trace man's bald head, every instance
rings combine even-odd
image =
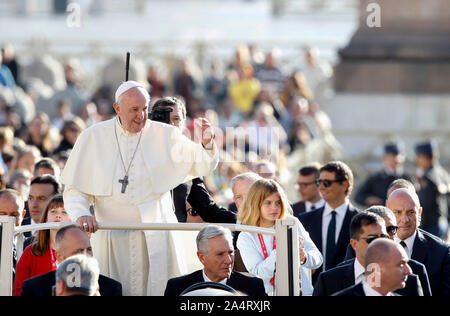
[[[421,217],[422,213],[422,209],[420,205],[420,201],[415,191],[409,189],[401,188],[403,189],[398,189],[392,192],[387,201],[386,204],[389,209],[391,209],[395,216],[399,227],[397,235],[401,240],[405,240],[414,234],[420,225]]]
[[[411,269],[408,264],[409,259],[404,249],[397,243],[391,240],[380,238],[371,243],[367,249],[364,261],[365,268],[366,270],[367,282],[373,289],[384,295],[388,293],[405,287],[408,276],[412,273]]]
[[[55,238],[56,252],[56,258],[59,263],[63,262],[66,259],[71,256],[79,254],[83,254],[89,256],[93,256],[92,249],[89,237],[85,231],[79,225],[73,224],[60,228],[58,231]]]
[[[364,265],[366,269],[370,264],[375,264],[373,263],[379,264],[387,261],[390,256],[397,250],[404,250],[400,245],[389,239],[383,238],[379,238],[372,242],[367,249],[367,251],[364,260]]]

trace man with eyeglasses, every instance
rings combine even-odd
[[[340,161],[334,161],[326,164],[320,168],[320,177],[316,181],[321,195],[326,202],[324,207],[314,211],[301,214],[299,218],[315,244],[322,253],[324,260],[324,265],[318,270],[325,271],[335,267],[339,263],[343,261],[346,253],[347,246],[350,240],[349,226],[351,219],[360,211],[350,204],[349,197],[352,191],[353,185],[353,174],[350,168],[344,163]],[[317,273],[313,274],[313,284],[317,279]]]
[[[364,264],[364,259],[370,243],[379,238],[389,239],[383,218],[373,213],[365,211],[354,216],[350,225],[350,230],[351,238],[350,243],[356,254],[356,258],[351,260],[346,264],[321,273],[315,286],[313,296],[328,296],[364,281],[366,278]],[[423,291],[419,280],[416,275],[409,275],[405,288],[397,290],[396,293],[405,296],[423,296]]]
[[[317,163],[301,167],[298,176],[296,185],[297,189],[301,196],[302,200],[292,205],[292,208],[295,216],[298,217],[303,213],[313,211],[322,208],[325,204],[325,200],[321,196],[316,181],[320,175],[320,165]]]
[[[407,189],[397,189],[390,194],[386,204],[388,208],[392,210],[396,218],[398,227],[399,227],[395,241],[402,245],[409,257],[425,265],[429,279],[433,296],[450,296],[450,245],[439,238],[419,228],[421,223],[422,209],[419,199],[415,191]]]

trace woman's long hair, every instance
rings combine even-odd
[[[39,230],[36,236],[32,243],[31,249],[31,253],[36,256],[41,256],[45,254],[49,248],[50,238],[50,230]],[[48,212],[52,209],[60,207],[64,208],[63,195],[57,195],[50,199],[43,213],[41,214],[40,223],[44,223],[47,222],[47,218]]]
[[[269,179],[262,179],[255,182],[251,187],[238,214],[238,219],[243,225],[260,226],[261,218],[260,212],[263,201],[276,192],[280,195],[281,203],[281,208],[280,219],[286,218],[287,214],[291,213],[291,211],[289,203],[285,193],[281,186],[275,180]]]

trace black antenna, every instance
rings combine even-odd
[[[126,59],[126,76],[125,81],[128,81],[129,75],[129,68],[130,56],[130,52],[127,52]]]

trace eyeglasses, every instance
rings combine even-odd
[[[306,183],[297,182],[295,186],[298,188],[299,187],[306,187],[313,184],[317,185],[316,181],[312,181],[314,182],[304,182]]]
[[[380,236],[373,235],[366,237],[362,237],[360,238],[365,240],[367,244],[369,244],[375,240],[379,238],[385,238],[389,239],[389,236],[385,234],[381,234]]]
[[[386,228],[387,232],[390,236],[394,236],[397,232],[399,227],[397,226],[392,225],[387,227]]]
[[[315,181],[317,186],[320,186],[322,184],[327,188],[331,186],[333,183],[338,182],[342,182],[346,180],[324,180],[318,179]]]

